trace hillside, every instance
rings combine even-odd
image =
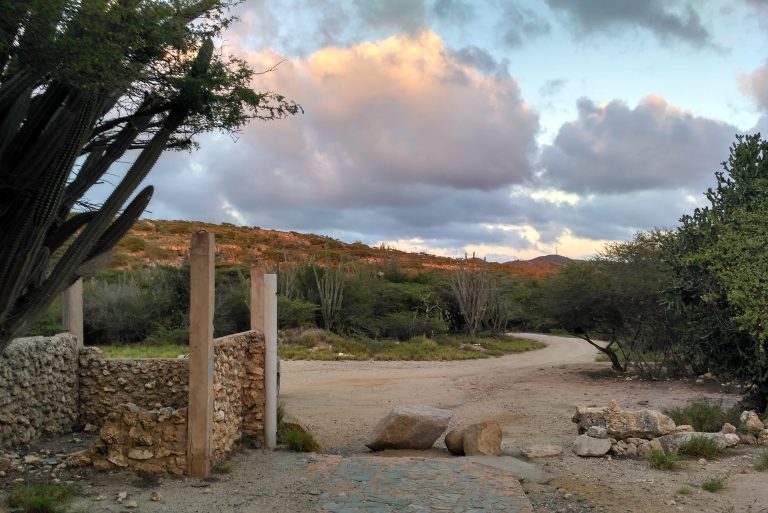
[[[112,266],[118,268],[137,268],[153,263],[180,265],[187,255],[191,233],[201,230],[211,231],[216,235],[217,259],[220,266],[231,266],[258,263],[272,266],[279,262],[296,262],[307,261],[313,258],[323,258],[327,247],[331,260],[363,261],[382,266],[396,266],[404,271],[414,271],[435,269],[442,270],[458,269],[461,260],[422,253],[411,253],[387,247],[371,247],[361,242],[347,243],[325,236],[264,229],[256,227],[241,227],[226,223],[220,225],[188,221],[140,220],[118,244],[113,257]],[[540,277],[548,275],[572,260],[556,255],[550,255],[526,261],[516,261],[504,263],[487,263],[488,269],[518,275]]]

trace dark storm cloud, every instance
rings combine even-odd
[[[612,0],[608,1],[596,0],[545,0],[552,9],[564,12],[575,25],[578,33],[583,34],[637,27],[649,31],[662,41],[675,40],[683,41],[692,45],[711,44],[711,36],[702,23],[699,15],[692,5],[664,0]]]
[[[672,189],[689,186],[699,191],[726,157],[737,128],[726,123],[693,115],[676,109],[657,96],[645,97],[633,110],[617,100],[601,107],[586,98],[578,101],[578,119],[562,125],[553,144],[544,148],[541,159],[545,182],[555,184],[565,190],[582,193],[610,193],[660,189]]]
[[[513,2],[502,2],[499,22],[498,27],[501,37],[501,42],[509,48],[516,48],[521,46],[529,39],[549,33],[550,27],[548,22],[533,11],[524,7],[522,7]]]

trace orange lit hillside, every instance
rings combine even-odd
[[[238,265],[256,263],[271,265],[287,259],[292,262],[308,261],[314,256],[320,258],[327,247],[333,260],[363,261],[384,266],[395,265],[403,271],[414,271],[434,269],[451,270],[460,267],[461,260],[422,253],[410,253],[386,247],[372,247],[360,242],[347,243],[323,236],[237,226],[226,223],[220,225],[188,221],[172,221],[140,220],[116,246],[112,266],[119,268],[137,268],[153,263],[180,265],[187,255],[191,233],[201,230],[211,231],[216,235],[217,257],[219,265]],[[519,261],[486,264],[490,270],[507,272],[512,275],[543,277],[552,273],[571,260],[561,256],[550,255],[527,261]]]

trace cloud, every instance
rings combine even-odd
[[[686,4],[677,9],[670,6],[675,4],[666,0],[613,0],[605,2],[595,1],[545,0],[552,9],[564,12],[575,25],[578,33],[582,35],[605,31],[612,31],[629,27],[642,28],[652,33],[663,42],[674,40],[681,41],[692,45],[711,44],[711,35],[703,25],[699,15],[691,5]]]
[[[766,60],[762,66],[751,73],[742,75],[740,79],[742,90],[754,99],[759,108],[764,111],[768,112],[768,60]]]
[[[539,94],[544,97],[551,97],[557,95],[565,86],[568,82],[568,80],[564,78],[559,78],[555,79],[549,80],[542,85],[539,89]]]
[[[519,6],[513,2],[505,2],[501,4],[500,19],[498,25],[501,36],[501,40],[503,44],[510,48],[516,48],[521,46],[530,38],[547,34],[550,30],[550,26],[548,22],[533,11],[524,7]]]
[[[365,25],[376,28],[383,28],[395,31],[395,33],[404,33],[408,34],[416,32],[427,26],[427,11],[423,1],[419,0],[355,0],[355,4],[358,14]]]
[[[543,182],[553,184],[567,191],[585,193],[609,193],[690,187],[697,191],[706,185],[727,155],[737,128],[726,123],[693,115],[668,105],[663,98],[653,95],[645,97],[633,110],[622,102],[614,101],[606,105],[597,105],[584,97],[578,101],[578,118],[561,126],[553,144],[542,149]]]
[[[430,10],[437,19],[457,25],[463,25],[473,20],[476,16],[475,8],[472,4],[461,0],[437,0]]]
[[[483,48],[470,45],[455,51],[454,54],[458,61],[464,64],[477,69],[487,75],[497,75],[501,77],[509,77],[509,59],[504,59],[497,61],[489,51]]]

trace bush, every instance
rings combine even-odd
[[[317,311],[317,307],[314,303],[301,299],[292,299],[282,296],[277,296],[277,305],[278,325],[279,329],[284,329],[297,328],[315,325]]]
[[[279,436],[281,443],[285,444],[289,450],[297,452],[316,452],[320,451],[320,446],[312,436],[312,435],[295,426],[290,426],[280,431]]]
[[[726,483],[725,479],[721,478],[713,478],[705,481],[701,484],[701,488],[709,492],[714,493],[718,492],[726,487]]]
[[[18,486],[10,491],[5,501],[7,506],[15,509],[17,508],[24,513],[62,513],[66,511],[66,506],[76,494],[76,488],[71,485],[61,484],[35,484]]]
[[[715,441],[713,439],[702,436],[698,436],[696,437],[692,437],[684,442],[679,446],[678,453],[682,455],[694,457],[702,457],[708,459],[715,459],[722,451]]]
[[[664,470],[672,470],[678,468],[678,458],[676,453],[666,453],[663,451],[653,450],[648,458],[649,467]]]
[[[673,419],[677,425],[687,424],[693,426],[695,431],[704,432],[718,432],[726,422],[738,426],[740,413],[736,407],[726,410],[721,402],[715,402],[705,399],[697,399],[684,406],[664,410],[664,413]]]

